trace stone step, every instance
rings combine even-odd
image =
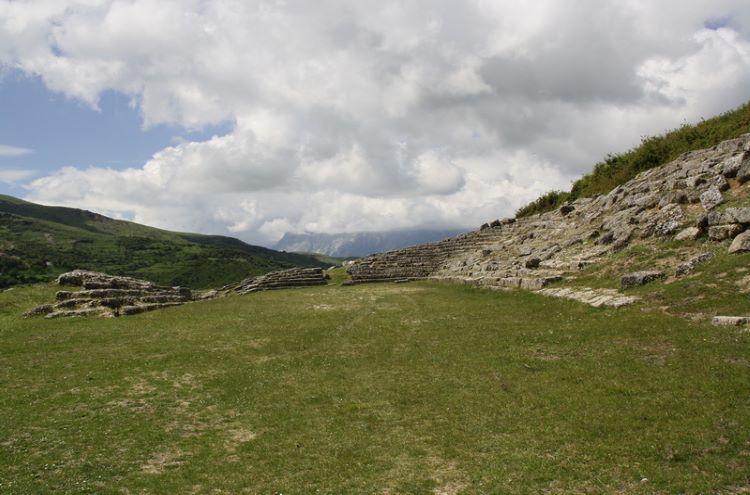
[[[129,306],[125,306],[119,309],[119,313],[116,315],[132,315],[164,308],[169,307],[178,306],[184,303],[166,302],[168,303],[158,303],[135,305]]]
[[[51,319],[62,317],[77,317],[100,316],[111,316],[111,311],[105,308],[100,307],[98,308],[91,308],[71,310],[64,310],[56,311],[46,314],[44,318]]]
[[[395,277],[393,278],[384,278],[361,280],[348,280],[342,283],[343,286],[348,286],[364,284],[371,283],[403,283],[419,279],[415,278],[399,277]]]
[[[635,303],[639,299],[634,296],[626,296],[613,289],[566,288],[546,288],[536,292],[540,294],[548,296],[573,300],[596,307],[606,306],[607,307],[617,308]]]
[[[741,326],[750,324],[750,317],[734,316],[715,316],[712,320],[712,324],[718,326]]]

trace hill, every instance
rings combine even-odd
[[[518,210],[515,216],[523,217],[556,209],[568,202],[600,194],[605,194],[644,171],[663,165],[674,160],[683,153],[698,149],[714,146],[723,141],[736,138],[743,134],[750,132],[750,101],[736,109],[693,125],[685,124],[679,128],[658,136],[644,137],[640,145],[625,153],[608,155],[605,159],[594,166],[592,172],[574,182],[570,191],[551,191]]]
[[[750,285],[745,267],[750,249],[750,133],[706,149],[687,152],[668,164],[645,171],[606,194],[590,198],[579,198],[556,210],[514,219],[496,220],[475,231],[442,241],[375,255],[355,261],[347,267],[354,283],[423,279],[448,280],[473,285],[500,288],[520,288],[582,301],[595,305],[618,305],[634,303],[640,295],[669,302],[661,309],[695,319],[710,319],[716,316],[745,316],[749,308],[746,297],[732,297],[739,292],[747,292]],[[633,287],[651,281],[645,288]]]
[[[80,268],[146,279],[164,285],[178,285],[195,288],[215,287],[240,280],[246,277],[295,266],[319,266],[321,262],[312,256],[281,252],[247,244],[231,237],[172,232],[125,221],[112,219],[92,212],[72,208],[43,206],[0,194],[0,287],[50,280],[60,273],[76,268]]]
[[[420,229],[418,230],[406,230],[371,232],[361,232],[336,234],[306,233],[300,234],[286,233],[274,247],[275,249],[295,252],[312,253],[318,253],[338,257],[359,257],[379,252],[400,249],[405,247],[439,240],[454,236],[464,232],[464,230],[436,230]]]

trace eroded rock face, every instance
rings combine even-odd
[[[148,281],[127,277],[115,276],[93,271],[76,270],[58,276],[57,283],[62,286],[82,287],[79,291],[60,290],[56,294],[56,303],[41,306],[28,312],[28,316],[43,315],[47,318],[79,316],[98,316],[113,317],[138,313],[187,303],[205,297],[204,295],[182,287],[163,287]]]
[[[578,199],[557,210],[518,219],[514,222],[498,221],[484,224],[480,230],[437,242],[374,255],[355,261],[347,267],[354,283],[422,279],[462,280],[475,284],[503,287],[535,286],[536,280],[569,275],[635,243],[658,237],[677,237],[677,241],[699,239],[707,235],[713,241],[732,239],[750,226],[750,209],[735,208],[719,211],[727,192],[741,186],[737,178],[743,167],[750,169],[750,133],[708,149],[688,152],[669,164],[643,172],[630,181],[603,195]]]

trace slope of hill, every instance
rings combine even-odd
[[[639,146],[625,153],[610,155],[595,165],[593,171],[574,182],[570,191],[551,191],[518,210],[516,216],[521,217],[553,210],[572,200],[607,193],[618,186],[632,179],[639,173],[670,162],[683,153],[702,148],[708,148],[726,140],[734,139],[745,133],[750,132],[750,102],[736,109],[693,125],[684,125],[679,128],[659,136],[644,137]]]
[[[167,231],[125,221],[111,219],[88,211],[70,208],[43,206],[0,194],[0,287],[48,280],[62,272],[77,268],[81,268],[143,278],[165,285],[179,285],[197,288],[214,287],[237,281],[249,276],[295,266],[317,266],[321,263],[311,256],[280,252],[247,244],[234,238]]]
[[[286,233],[274,247],[275,249],[296,252],[318,253],[338,257],[359,257],[378,252],[393,250],[448,238],[460,234],[466,230],[422,230],[410,230],[344,233],[338,234],[306,233],[300,234]]]
[[[375,255],[353,262],[348,268],[354,283],[400,279],[449,279],[482,286],[539,290],[547,286],[555,289],[542,292],[600,304],[620,305],[641,289],[631,289],[627,280],[622,280],[623,293],[617,291],[621,286],[621,277],[636,270],[655,272],[649,278],[660,280],[649,285],[649,297],[670,302],[663,307],[696,318],[728,314],[742,314],[750,309],[744,298],[730,297],[734,293],[748,292],[750,284],[746,266],[750,250],[750,133],[710,148],[686,153],[669,164],[646,171],[604,195],[578,199],[554,211],[485,224],[480,230],[443,241]],[[700,272],[708,274],[705,278],[694,278]]]

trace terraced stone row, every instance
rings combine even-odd
[[[58,276],[57,283],[62,286],[75,286],[84,288],[78,291],[61,290],[56,293],[56,302],[38,307],[26,314],[31,315],[43,315],[47,318],[82,316],[97,316],[114,317],[124,315],[129,315],[182,304],[215,296],[216,292],[200,293],[181,287],[168,287],[160,286],[148,281],[125,277],[114,276],[98,272],[76,270]]]
[[[223,289],[228,291],[243,294],[266,290],[296,288],[325,285],[327,282],[326,275],[322,268],[318,267],[312,268],[295,268],[273,272],[263,275],[246,279],[235,286],[231,286]]]
[[[437,242],[374,255],[355,261],[346,268],[355,283],[435,278],[440,279],[461,279],[474,283],[479,280],[485,285],[536,287],[540,280],[568,276],[635,242],[653,237],[672,238],[678,241],[688,241],[703,237],[716,242],[733,239],[730,252],[750,251],[750,208],[720,208],[728,192],[741,190],[740,195],[747,192],[743,185],[750,180],[750,133],[739,138],[724,142],[712,148],[686,153],[671,163],[645,172],[606,194],[590,198],[580,198],[558,210],[524,218],[499,220],[484,224],[479,230]]]

